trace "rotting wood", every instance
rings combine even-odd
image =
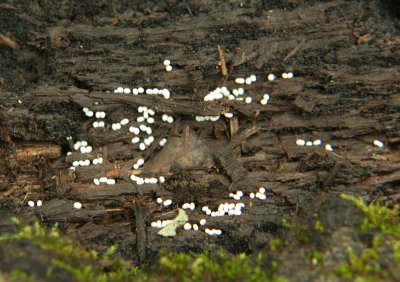
[[[96,25],[72,20],[53,26],[38,14],[23,16],[36,30],[31,33],[29,46],[41,46],[39,60],[44,53],[49,63],[48,73],[41,73],[23,93],[17,88],[2,92],[11,82],[1,78],[0,113],[2,149],[0,153],[0,193],[3,206],[9,207],[8,201],[15,198],[18,209],[50,222],[65,223],[71,232],[78,230],[82,240],[106,244],[108,234],[112,243],[131,244],[133,250],[143,241],[131,226],[137,224],[131,212],[123,203],[137,201],[146,217],[141,225],[146,233],[145,255],[168,245],[173,250],[198,250],[206,247],[210,241],[229,247],[231,238],[241,238],[239,246],[246,251],[266,243],[257,236],[268,237],[273,230],[259,226],[280,226],[283,216],[307,208],[318,195],[331,195],[346,192],[392,202],[398,194],[399,172],[399,85],[398,42],[380,11],[381,2],[336,1],[303,4],[286,11],[277,7],[270,11],[251,7],[244,9],[228,8],[216,0],[218,13],[198,2],[207,13],[193,11],[192,16],[178,15],[170,18],[157,12],[137,13],[135,17],[120,15],[99,15]],[[149,225],[150,220],[174,218],[174,207],[190,201],[216,208],[219,204],[232,200],[227,196],[230,191],[241,190],[248,194],[262,186],[267,187],[268,197],[266,202],[246,200],[246,213],[232,221],[221,218],[210,218],[209,225],[220,227],[227,235],[214,241],[203,233],[180,232],[174,239],[161,239]],[[96,130],[90,127],[93,120],[84,116],[82,107],[106,111],[108,123],[126,118],[134,120],[138,106],[147,106],[176,117],[176,123],[155,125],[154,145],[143,153],[131,146],[127,131]],[[248,106],[242,101],[222,101],[204,102],[202,97],[217,87],[238,88],[232,78],[257,74],[258,82],[247,86],[245,93],[254,99]],[[77,167],[74,171],[67,169],[80,153],[59,157],[58,146],[68,149],[67,136],[73,136],[74,140],[87,140],[95,148],[88,158],[104,155],[104,164],[98,167]],[[8,161],[15,147],[32,143],[54,145],[54,153],[43,153],[26,161],[17,159],[11,168]],[[128,87],[152,87],[172,89],[172,99],[166,100],[160,97],[111,93],[117,86]],[[168,176],[165,184],[137,186],[129,180],[130,173]],[[351,34],[367,20],[377,27],[372,37],[361,37],[358,45]],[[228,121],[222,117],[216,124],[194,122],[195,115],[218,115],[225,112],[234,112],[234,118]],[[221,70],[214,66],[217,45],[223,46],[229,76],[221,79]],[[114,186],[95,186],[92,178],[104,175],[115,178],[117,182]],[[280,74],[290,70],[294,71],[295,79],[266,81],[268,73]],[[299,147],[295,142],[297,138],[310,140],[321,139],[324,145],[317,147]],[[45,199],[42,209],[25,210],[27,199]],[[157,197],[174,199],[174,206],[169,209],[154,203]],[[146,160],[146,165],[135,172],[131,168],[140,156]],[[173,71],[166,73],[161,61],[166,58],[171,60]],[[24,65],[18,60],[13,60],[24,81]],[[385,146],[382,150],[371,145],[374,139],[385,141]],[[266,92],[272,97],[266,106],[258,102]],[[157,145],[164,136],[168,138],[168,145],[161,150]],[[197,209],[190,217],[196,221],[205,216]],[[74,201],[83,202],[83,208],[78,211],[71,209]],[[329,142],[333,146],[334,152],[327,152],[323,146]],[[18,9],[13,7],[12,12],[18,17]],[[137,249],[142,261],[146,257]],[[151,22],[163,16],[162,22]],[[229,130],[231,141],[224,135]],[[22,58],[24,53],[14,53]]]

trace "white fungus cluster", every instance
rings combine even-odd
[[[267,105],[270,98],[269,94],[264,94],[263,97],[260,102],[261,105]]]
[[[302,139],[297,139],[296,141],[296,145],[301,146],[309,146],[307,147],[316,146],[320,146],[322,143],[323,142],[319,139],[312,141],[306,141]]]
[[[229,196],[236,200],[240,200],[244,195],[244,194],[243,192],[239,190],[240,191],[238,191],[235,193],[230,193]]]
[[[127,94],[140,95],[138,94],[157,95],[163,96],[165,99],[169,99],[171,94],[169,90],[165,88],[161,89],[155,88],[150,88],[144,89],[143,87],[133,88],[132,89],[128,88],[119,87],[115,89],[114,88],[114,93]]]
[[[260,187],[256,193],[250,193],[250,195],[249,195],[251,199],[257,198],[261,200],[266,200],[267,196],[266,198],[265,192],[266,194],[266,189],[264,187]]]
[[[285,79],[292,79],[294,76],[293,72],[287,72],[287,73],[285,72],[283,73],[282,74],[282,78]]]
[[[221,99],[225,97],[228,97],[230,94],[229,89],[228,91],[227,87],[223,86],[224,87],[219,87],[212,91],[203,98],[204,101],[210,101],[217,100]]]
[[[114,185],[116,183],[115,179],[105,177],[101,177],[101,178],[98,179],[98,178],[93,179],[93,183],[96,185],[105,184],[110,185]]]
[[[185,203],[182,205],[182,209],[188,209],[193,211],[194,209],[195,211],[195,203],[191,202],[193,203]]]
[[[296,145],[299,146],[305,146],[309,147],[316,146],[320,146],[322,143],[323,142],[319,139],[312,141],[307,141],[303,139],[297,139],[296,141]],[[333,151],[333,148],[331,144],[326,144],[324,148],[325,148],[326,151]]]
[[[33,208],[35,206],[35,202],[31,200],[29,201],[27,202],[29,203],[27,203],[29,207]],[[36,205],[37,207],[41,207],[43,203],[42,200],[37,200]]]
[[[245,84],[249,85],[256,81],[257,79],[257,77],[253,74],[249,76],[250,77],[244,78],[240,77],[235,79],[235,83],[240,84]]]
[[[94,112],[89,109],[90,108],[85,107],[84,106],[83,111],[87,117],[93,117],[94,113]]]
[[[155,140],[153,133],[152,125],[156,123],[156,112],[152,109],[143,106],[139,106],[137,110],[140,115],[134,119],[123,118],[116,122],[111,123],[106,129],[112,129],[113,131],[124,130],[133,135],[131,139],[131,143],[136,145],[140,151],[146,150]],[[231,92],[226,86],[221,86],[210,92],[204,97],[204,101],[210,101],[222,99],[242,101],[248,104],[252,103],[253,98],[245,93],[244,87],[233,88]],[[218,205],[217,210],[212,210],[207,206],[202,207],[202,211],[207,215],[212,217],[233,216],[241,216],[246,205],[242,202],[234,203],[225,202]],[[140,157],[132,167],[136,171],[132,171],[130,178],[136,185],[165,183],[165,176],[153,177],[143,177],[137,174],[146,161]],[[152,95],[162,95],[165,99],[169,99],[171,94],[168,89],[148,88],[139,87],[137,88],[117,87],[113,93],[130,94],[137,95],[141,94]],[[95,112],[86,107],[82,109],[84,113],[89,118],[93,117],[97,119],[92,124],[94,128],[106,128],[105,119],[106,113],[101,111]],[[79,166],[98,165],[103,163],[103,157],[96,156],[93,160],[93,156],[89,155],[89,159],[74,161],[73,168]],[[208,121],[217,121],[222,116],[229,119],[234,116],[233,112],[225,111],[219,115],[213,116],[195,116],[197,122]],[[84,141],[79,141],[74,144],[74,150],[84,154],[90,154],[94,149]],[[203,218],[195,223],[187,222],[181,226],[185,230],[191,230],[198,231],[200,227],[206,225],[207,220]],[[93,184],[98,185],[104,184],[111,185],[115,185],[117,180],[103,176],[103,177],[93,179]],[[249,85],[257,81],[257,76],[253,74],[245,78],[236,78],[235,83]],[[167,220],[159,220],[151,222],[151,226],[157,228],[163,228],[175,221],[167,218]],[[257,198],[261,200],[266,200],[265,188],[261,187],[256,193],[250,193],[250,199]],[[159,196],[155,201],[163,207],[170,207],[173,203],[173,199],[163,199]],[[229,194],[230,197],[237,201],[241,200],[245,195],[241,190]],[[221,229],[207,228],[203,231],[210,235],[222,235]],[[161,115],[161,121],[171,124],[175,121],[173,117],[165,113]],[[196,207],[195,203],[191,202],[187,202],[182,204],[182,209],[194,211]],[[172,70],[171,61],[165,60],[164,65],[167,72]],[[260,104],[267,105],[269,98],[269,94],[264,94]],[[159,141],[158,145],[162,147],[167,143],[167,138],[163,138]],[[78,202],[74,202],[73,208],[78,210],[82,208],[82,204]],[[281,76],[286,79],[293,77],[293,73],[287,73]],[[268,81],[276,79],[275,74],[268,74]],[[29,201],[28,206],[34,206],[35,202]],[[37,206],[41,206],[41,201],[38,201]],[[72,137],[68,137],[67,140],[72,140]],[[72,155],[69,151],[67,155]]]
[[[193,228],[194,231],[198,231],[199,230],[199,226],[197,224],[193,224],[192,226],[192,224],[187,222],[187,224],[186,222],[183,226],[183,229],[187,231],[191,230]]]
[[[219,116],[197,116],[195,117],[196,121],[200,122],[207,121],[216,121],[221,117]]]
[[[151,227],[156,228],[161,228],[165,227],[173,222],[173,220],[156,220],[158,221],[151,222]]]
[[[157,184],[159,181],[159,179],[155,177],[151,177],[149,178],[145,177],[145,178],[137,176],[137,175],[132,174],[130,177],[130,179],[138,185],[149,184]]]
[[[162,117],[162,121],[172,124],[174,121],[173,117],[168,115],[169,114],[163,114]]]
[[[172,68],[170,60],[166,59],[163,63],[165,67],[165,70],[168,72],[172,71]]]
[[[167,138],[162,138],[159,143],[159,144],[161,147],[165,146],[165,145],[167,142]]]
[[[203,212],[212,217],[218,217],[227,215],[231,216],[235,215],[238,216],[242,214],[242,210],[245,206],[245,204],[243,203],[236,203],[238,204],[232,203],[223,203],[218,206],[218,210],[214,211],[213,211],[207,206],[203,206],[202,209]]]
[[[85,160],[73,161],[72,164],[73,167],[79,167],[77,166],[85,167],[90,165],[90,160],[88,159]]]
[[[138,159],[136,163],[133,165],[133,168],[137,170],[138,169],[144,164],[144,159],[140,158],[141,159]]]
[[[97,157],[99,158],[95,158],[92,160],[92,164],[95,165],[99,165],[103,163],[103,157]]]
[[[161,184],[165,182],[165,178],[164,176],[154,177],[141,177],[134,174],[133,173],[130,177],[130,179],[138,185],[151,184],[155,184],[159,183]],[[142,165],[140,165],[139,166],[137,162],[134,166],[134,169],[138,168]]]
[[[206,228],[205,231],[206,234],[213,235],[221,235],[222,233],[223,232],[219,229],[210,229]]]

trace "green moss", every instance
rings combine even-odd
[[[400,221],[398,216],[399,212],[399,205],[392,209],[382,206],[378,203],[372,203],[368,205],[362,200],[349,195],[342,195],[341,197],[354,203],[364,215],[364,219],[360,228],[362,232],[367,232],[372,235],[372,245],[357,252],[350,247],[347,248],[348,262],[336,268],[335,274],[343,279],[351,281],[378,281],[385,280],[396,281],[400,279],[400,272],[398,267],[400,259]],[[386,261],[393,261],[393,266],[381,260],[382,253],[386,256]]]
[[[170,275],[173,281],[286,281],[282,278],[274,277],[273,273],[269,273],[263,269],[261,265],[262,261],[262,257],[260,254],[254,261],[245,254],[241,254],[233,256],[220,251],[213,257],[206,252],[201,254],[186,254],[182,253],[178,254],[167,254],[165,253],[161,256],[159,265],[157,271],[166,275]]]
[[[294,229],[295,235],[297,240],[301,243],[306,244],[310,242],[311,242],[312,234],[312,229],[310,226],[303,224],[299,224],[294,227]]]
[[[31,244],[37,247],[46,254],[40,259],[48,260],[48,265],[46,275],[51,280],[55,272],[64,271],[68,274],[73,277],[74,281],[127,281],[140,278],[136,269],[126,269],[119,260],[114,260],[109,258],[112,253],[116,251],[116,246],[112,246],[103,254],[99,254],[93,250],[87,250],[76,244],[74,244],[68,239],[60,235],[56,226],[48,230],[44,228],[37,222],[32,225],[22,225],[18,219],[12,218],[18,230],[18,233],[5,235],[0,237],[0,243],[9,243],[22,241],[28,244]],[[24,257],[25,255],[22,250],[17,256]],[[101,260],[101,264],[97,263]]]
[[[398,205],[392,209],[382,206],[378,203],[372,203],[368,205],[361,199],[358,199],[353,196],[349,195],[342,194],[341,197],[346,200],[350,201],[357,206],[357,207],[364,215],[364,219],[361,228],[364,231],[374,229],[380,230],[383,234],[394,235],[400,235],[400,226],[398,216],[400,212],[400,206]]]
[[[325,232],[325,228],[324,227],[320,221],[321,220],[316,220],[314,226],[314,230],[320,233],[324,233]]]
[[[261,255],[253,259],[245,254],[229,255],[221,251],[217,252],[206,252],[198,254],[176,253],[161,252],[158,263],[145,270],[134,267],[127,267],[125,261],[118,259],[110,259],[111,255],[115,253],[117,246],[111,246],[105,253],[100,254],[92,250],[88,250],[60,235],[56,226],[48,230],[36,223],[32,225],[22,225],[20,221],[12,218],[18,230],[16,234],[10,234],[0,237],[0,243],[14,244],[18,242],[22,242],[36,246],[38,250],[39,260],[47,266],[46,276],[39,280],[55,281],[62,271],[70,276],[62,275],[64,281],[83,281],[104,282],[109,281],[113,282],[128,281],[255,281],[286,281],[283,279],[275,276],[276,265],[272,262],[266,269],[262,265],[263,259]],[[32,277],[41,276],[37,273],[27,273],[17,269],[8,273],[7,277],[16,277],[15,281],[28,281]],[[22,250],[19,255],[23,258],[27,255]]]
[[[35,281],[29,275],[29,274],[24,271],[20,269],[16,268],[17,269],[13,269],[10,273],[8,279],[10,280],[8,281],[22,282],[26,282]]]
[[[283,242],[279,239],[278,238],[274,238],[269,241],[269,247],[272,252],[274,252],[281,248],[283,246]]]

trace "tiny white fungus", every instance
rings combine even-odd
[[[274,74],[269,74],[268,77],[268,81],[272,81],[276,79],[274,78],[276,78]]]
[[[333,149],[331,145],[330,144],[326,144],[325,146],[325,150],[329,151],[333,151]]]
[[[170,116],[167,118],[167,122],[171,124],[175,121],[174,120],[172,116]]]
[[[172,204],[172,200],[170,199],[168,199],[164,201],[163,204],[165,206],[170,206]]]
[[[122,119],[120,122],[121,125],[127,125],[129,123],[129,119],[125,118],[126,119]]]
[[[93,111],[88,111],[84,113],[86,114],[85,115],[88,117],[93,117],[94,114]]]
[[[304,146],[306,144],[305,140],[301,139],[297,139],[296,141],[296,145],[300,146]]]
[[[240,84],[244,84],[245,83],[245,79],[243,78],[236,78],[235,81],[235,83]]]
[[[162,91],[162,95],[163,95],[165,99],[169,99],[170,97],[170,91],[167,89],[163,89]]]
[[[73,208],[78,210],[82,208],[82,204],[80,202],[76,202],[73,204]]]
[[[167,66],[166,67],[166,71],[168,72],[172,71],[172,67],[173,66],[169,65]]]
[[[383,142],[378,140],[374,140],[373,142],[373,146],[374,145],[382,149],[384,147],[384,143]]]
[[[115,179],[107,179],[107,183],[106,181],[107,185],[114,185],[116,183]]]
[[[318,146],[322,144],[322,141],[318,139],[319,140],[314,140],[313,143],[314,146]]]
[[[35,205],[34,201],[28,201],[28,206],[30,207],[34,207]]]

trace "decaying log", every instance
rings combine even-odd
[[[10,21],[30,30],[29,34],[3,33],[17,41],[21,48],[0,34],[0,42],[13,48],[3,47],[10,71],[0,69],[0,203],[13,199],[18,209],[51,223],[66,223],[69,232],[77,231],[81,239],[101,245],[112,242],[121,246],[120,251],[133,260],[144,263],[159,249],[168,246],[172,250],[203,250],[211,243],[240,248],[234,251],[255,251],[266,244],[266,237],[281,227],[282,218],[307,208],[317,196],[347,193],[391,203],[399,197],[400,145],[400,42],[388,14],[381,12],[381,1],[284,1],[298,3],[287,10],[270,1],[241,7],[232,1],[214,1],[211,8],[208,1],[187,1],[195,12],[189,16],[179,9],[127,8],[117,1],[107,11],[93,19],[70,18],[60,12],[61,22],[49,22],[46,17],[48,11],[42,5],[5,8]],[[243,190],[245,207],[241,216],[207,217],[207,225],[198,232],[180,230],[175,238],[160,237],[150,223],[154,221],[174,218],[183,203],[194,202],[197,209],[188,212],[191,224],[207,216],[200,209],[206,205],[215,211],[221,203],[234,202],[229,193]],[[157,122],[152,125],[154,141],[144,152],[131,142],[133,135],[127,128],[138,125],[138,106],[145,106],[155,110]],[[205,96],[219,86],[232,90],[242,87],[253,102],[224,99],[204,102]],[[170,88],[171,100],[161,96],[114,93],[116,87]],[[83,107],[106,112],[105,128],[93,128],[94,117],[84,116]],[[146,177],[166,177],[165,183],[139,185],[130,180],[131,174]],[[86,140],[94,149],[86,155],[73,150],[74,142]],[[105,159],[102,164],[71,168],[75,160],[92,160],[101,156]],[[251,200],[249,196],[261,186],[267,189],[267,200]],[[257,81],[251,84],[237,85],[234,79],[257,75]],[[204,228],[220,228],[224,234],[220,237],[210,237],[204,233]],[[93,180],[102,177],[115,178],[115,185],[96,185]],[[322,146],[297,146],[296,139],[308,141],[321,140]],[[117,131],[111,129],[111,124],[129,118],[130,124]],[[195,116],[221,116],[217,121],[196,122]],[[28,210],[27,200],[43,200],[43,206]],[[174,203],[168,208],[156,202],[157,198],[172,199]],[[162,113],[175,118],[174,124],[161,122]],[[281,73],[293,70],[294,79],[282,79]],[[168,73],[162,62],[169,58],[173,69]],[[132,167],[142,157],[146,163],[137,170]],[[259,103],[265,93],[271,98],[266,106]],[[75,201],[82,202],[83,208],[77,211],[72,206]],[[383,149],[373,145],[374,140],[383,141]],[[278,77],[273,82],[266,78],[272,72]],[[169,140],[164,147],[159,145],[163,137]],[[233,113],[233,119],[224,118],[225,113]],[[327,144],[332,145],[333,151],[325,150]]]

